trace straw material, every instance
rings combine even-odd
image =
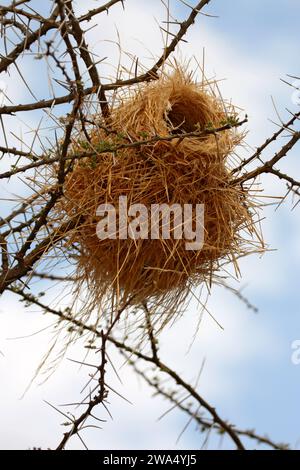
[[[69,218],[80,214],[83,221],[72,233],[68,243],[74,243],[79,247],[78,270],[81,284],[88,286],[89,298],[93,305],[100,305],[105,298],[119,304],[130,299],[133,305],[149,301],[165,309],[178,308],[188,294],[191,287],[211,278],[226,261],[236,263],[237,258],[253,250],[259,243],[253,219],[255,211],[253,200],[249,193],[239,185],[235,185],[230,175],[228,158],[243,138],[234,128],[214,134],[197,137],[179,137],[182,132],[198,132],[205,129],[218,128],[236,118],[235,109],[230,105],[225,105],[221,98],[214,94],[210,84],[205,83],[195,84],[183,70],[178,69],[170,75],[164,75],[154,83],[142,84],[137,88],[127,90],[127,95],[112,107],[110,127],[114,132],[109,134],[97,126],[91,132],[91,143],[81,136],[72,150],[75,154],[86,150],[93,155],[77,161],[65,181],[64,198],[60,210]],[[107,202],[118,208],[119,196],[127,196],[128,204],[143,204],[150,208],[151,204],[205,204],[204,245],[202,250],[186,250],[186,239],[175,239],[172,233],[170,239],[118,239],[99,240],[95,229],[100,218],[96,216],[97,206]],[[162,140],[144,145],[124,148],[117,151],[97,154],[97,150],[103,151],[104,145],[113,146],[151,138],[155,136],[168,137],[176,135],[170,142]]]

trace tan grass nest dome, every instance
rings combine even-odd
[[[189,133],[222,126],[237,116],[232,105],[226,105],[220,97],[214,94],[210,83],[194,83],[191,77],[184,71],[178,69],[168,74],[164,74],[155,82],[143,84],[128,89],[125,95],[112,105],[110,127],[113,132],[109,134],[99,127],[91,130],[91,143],[81,136],[73,147],[74,154],[85,151],[93,155],[76,161],[64,184],[64,198],[61,207],[68,218],[81,215],[81,223],[72,233],[69,241],[79,246],[78,267],[79,278],[85,285],[94,304],[98,304],[105,298],[136,304],[151,301],[161,306],[169,306],[185,298],[191,288],[201,282],[209,280],[226,261],[235,263],[239,256],[253,250],[253,245],[259,241],[254,222],[255,206],[249,192],[234,182],[230,172],[230,158],[243,136],[234,128],[214,134],[181,138],[180,133]],[[118,206],[119,196],[127,196],[128,204],[143,204],[149,208],[152,204],[204,204],[204,244],[201,250],[186,250],[186,240],[171,239],[113,239],[99,240],[96,234],[96,226],[99,220],[95,213],[99,204],[108,203]],[[131,146],[131,142],[138,140],[149,140],[155,136],[170,137],[168,141],[160,140],[140,146]],[[128,145],[116,151],[102,152],[105,147],[123,145]]]

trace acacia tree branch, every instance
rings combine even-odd
[[[293,187],[300,187],[300,181],[298,181],[286,174],[274,168],[270,168],[268,172],[278,177],[279,179],[287,181]]]
[[[113,336],[108,335],[107,340],[114,344],[118,348],[121,353],[126,355],[127,361],[135,370],[147,383],[150,387],[155,388],[158,394],[166,398],[173,403],[180,409],[186,413],[206,429],[214,428],[218,433],[222,433],[226,432],[221,423],[212,416],[213,420],[208,420],[204,418],[198,413],[193,412],[188,405],[183,405],[182,401],[176,399],[176,393],[166,392],[162,386],[155,380],[150,380],[147,376],[145,372],[137,368],[135,361],[132,360],[132,356],[143,360],[148,363],[152,363],[156,365],[160,371],[165,373],[174,379],[174,374],[177,379],[177,373],[169,374],[170,369],[163,365],[162,369],[159,364],[158,366],[159,361],[157,357],[157,342],[155,341],[155,346],[156,353],[151,356],[146,355],[126,344],[117,340]],[[65,312],[52,308],[42,302],[32,294],[26,293],[22,288],[16,287],[9,287],[8,290],[18,295],[29,304],[37,305],[44,312],[49,313],[68,323],[73,325],[81,331],[87,331],[102,340],[103,336],[103,331],[98,330],[95,326],[87,324],[75,318],[69,311]],[[242,437],[247,437],[255,440],[261,444],[265,444],[277,450],[286,450],[289,446],[283,443],[276,443],[266,436],[259,435],[253,430],[244,430],[233,426],[233,432]],[[79,426],[88,417],[85,412],[81,416],[81,420],[77,422],[77,430]],[[128,307],[127,303],[123,308],[118,311],[115,320],[118,320],[123,311]],[[189,396],[195,396],[189,392],[192,386],[186,387],[184,380],[180,385],[190,393]],[[89,411],[90,415],[94,407],[99,404],[95,396],[92,407]],[[151,344],[152,353],[153,351],[152,341],[149,337]],[[75,433],[75,426],[74,431],[69,437]],[[196,397],[198,396],[196,391]]]
[[[71,44],[68,38],[65,22],[64,6],[61,0],[56,0],[58,11],[61,17],[62,23],[61,29],[66,43],[67,49],[71,57],[73,68],[75,74],[77,91],[71,115],[66,126],[64,139],[58,156],[59,162],[59,166],[57,174],[57,180],[58,184],[56,189],[50,193],[50,199],[40,213],[29,235],[19,251],[14,256],[18,263],[18,265],[10,270],[7,269],[5,273],[3,273],[0,279],[0,291],[12,282],[16,274],[13,272],[18,271],[22,272],[22,270],[26,273],[32,266],[33,259],[38,256],[33,257],[29,255],[26,259],[31,259],[30,264],[26,263],[24,256],[30,248],[41,228],[47,224],[48,216],[50,212],[62,194],[62,189],[65,176],[65,168],[66,158],[71,140],[71,135],[82,101],[82,96],[81,92],[82,88],[80,74],[75,55]],[[44,252],[42,249],[39,254],[39,258]],[[37,248],[33,249],[36,253]]]
[[[96,66],[90,55],[88,46],[85,39],[84,34],[80,25],[80,21],[76,17],[73,8],[72,4],[72,0],[70,0],[66,5],[66,7],[69,11],[69,15],[70,21],[72,28],[72,33],[76,41],[82,58],[86,66],[92,82],[94,88],[98,90],[97,94],[100,101],[100,105],[104,119],[107,119],[109,116],[109,108],[105,93],[105,91],[103,90]]]
[[[17,264],[6,272],[4,276],[3,273],[0,277],[0,294],[2,294],[12,283],[26,275],[26,274],[32,270],[34,265],[58,242],[62,240],[65,236],[66,232],[69,232],[82,222],[82,218],[80,217],[71,220],[62,225],[57,229],[53,231],[50,235],[46,237],[25,257],[20,259]]]
[[[196,138],[200,138],[211,135],[215,135],[221,132],[240,127],[247,122],[247,118],[246,118],[234,124],[229,123],[217,128],[209,128],[204,130],[192,132],[186,132],[178,134],[175,133],[171,135],[165,136],[156,135],[156,136],[145,139],[137,140],[133,142],[115,145],[110,144],[109,141],[102,141],[102,150],[100,147],[95,153],[95,150],[91,151],[86,151],[78,154],[66,155],[65,160],[71,160],[69,161],[77,160],[94,156],[95,154],[100,155],[104,153],[110,153],[115,154],[122,149],[141,147],[161,141],[168,142],[178,139],[183,140],[190,137]],[[23,173],[34,168],[55,163],[59,161],[59,156],[51,157],[48,158],[41,155],[38,160],[23,166],[18,167],[0,174],[0,179],[8,178],[19,173]]]
[[[0,73],[6,71],[10,65],[15,63],[17,59],[25,50],[29,50],[32,45],[39,39],[43,36],[47,34],[49,30],[56,28],[57,26],[55,22],[58,14],[58,8],[56,7],[53,12],[49,18],[41,21],[41,25],[33,33],[27,34],[23,41],[20,42],[7,56],[2,58],[0,62]]]
[[[26,200],[20,204],[20,206],[13,210],[10,215],[9,215],[4,218],[0,217],[0,227],[7,225],[17,216],[24,213],[28,207],[32,207],[32,206],[35,202],[43,193],[37,193],[39,194],[34,194]]]
[[[79,19],[78,19],[80,22],[85,21],[90,21],[92,18],[100,13],[104,12],[108,13],[110,8],[114,5],[118,3],[121,3],[124,10],[124,1],[126,0],[110,0],[105,4],[100,7],[90,10],[89,12],[79,17]]]
[[[278,131],[275,132],[271,137],[267,138],[265,142],[260,146],[257,149],[254,154],[249,157],[249,158],[242,161],[241,164],[232,170],[232,174],[234,174],[238,173],[246,166],[253,161],[258,159],[261,155],[264,150],[272,143],[276,141],[279,136],[286,130],[287,130],[292,126],[294,125],[297,120],[299,120],[300,116],[300,112],[293,114],[292,118],[281,126]]]
[[[87,407],[83,413],[77,418],[72,419],[68,416],[71,427],[69,431],[65,432],[60,442],[56,448],[56,450],[63,450],[70,439],[74,435],[78,435],[83,427],[87,419],[91,416],[94,408],[101,404],[106,408],[105,403],[108,393],[108,389],[113,389],[108,386],[105,380],[105,366],[107,362],[106,345],[110,334],[115,326],[118,322],[122,314],[128,307],[132,299],[132,298],[125,302],[123,306],[118,309],[114,318],[113,318],[106,331],[102,330],[100,331],[94,327],[88,327],[88,331],[93,332],[97,337],[101,339],[100,356],[100,364],[97,368],[96,372],[99,375],[96,388],[97,390],[96,394],[92,396],[95,390],[90,393]],[[68,314],[56,310],[46,305],[41,302],[31,294],[25,292],[21,289],[17,287],[9,287],[8,290],[21,296],[23,300],[30,304],[34,304],[43,309],[45,312],[53,314],[57,316],[61,319],[72,323],[83,330],[87,328],[83,322],[75,320],[71,321],[72,316]],[[96,374],[92,375],[94,379]]]
[[[139,359],[142,359],[146,362],[151,363],[157,367],[162,372],[166,374],[193,396],[199,404],[205,408],[212,417],[213,421],[219,425],[231,438],[239,450],[244,450],[244,447],[235,431],[233,426],[229,424],[219,416],[214,407],[213,407],[205,400],[202,397],[191,385],[186,382],[174,371],[161,361],[158,359],[157,355],[148,356],[128,345],[116,339],[111,335],[113,327],[114,327],[119,319],[121,314],[128,306],[130,302],[127,302],[117,313],[114,320],[109,327],[106,334],[105,333],[106,340],[114,344],[118,349],[123,350],[135,356]],[[9,288],[9,290],[16,293],[26,300],[43,308],[44,310],[57,316],[62,320],[73,323],[75,325],[83,329],[93,333],[98,337],[102,338],[104,333],[92,326],[88,326],[79,320],[73,319],[72,315],[63,313],[50,308],[34,298],[32,295],[25,293],[17,288]],[[86,413],[81,414],[81,421],[86,419]],[[93,408],[99,403],[93,401]]]
[[[105,366],[107,362],[106,353],[106,344],[107,338],[102,330],[100,333],[101,339],[100,358],[101,356],[99,368],[97,366],[97,372],[99,373],[98,384],[98,390],[95,396],[90,398],[88,405],[85,411],[77,418],[71,420],[71,428],[69,431],[65,432],[62,439],[56,448],[56,450],[64,450],[68,442],[73,435],[78,435],[82,429],[86,421],[91,415],[94,408],[101,404],[104,404],[106,397],[107,399],[108,391],[105,382]]]
[[[167,391],[160,383],[157,379],[149,378],[145,371],[138,368],[135,362],[131,360],[130,356],[125,353],[124,355],[136,374],[143,378],[143,380],[147,383],[149,387],[154,388],[157,396],[161,396],[165,398],[174,405],[171,409],[179,409],[186,413],[188,416],[198,424],[201,430],[209,430],[214,429],[221,435],[225,434],[223,428],[217,423],[204,417],[199,410],[194,410],[191,404],[186,404],[186,400],[190,398],[190,394],[183,399],[177,398],[178,392],[176,389],[170,390]],[[289,445],[284,443],[277,443],[273,441],[268,437],[257,434],[254,430],[242,429],[235,427],[234,430],[240,436],[247,437],[256,441],[260,444],[265,444],[276,450],[285,450],[289,449]]]
[[[218,414],[215,408],[208,403],[192,386],[182,379],[182,377],[157,358],[151,356],[147,356],[124,343],[119,341],[112,337],[107,338],[119,349],[126,351],[134,355],[138,358],[150,363],[154,364],[160,371],[166,374],[174,380],[176,384],[184,388],[199,404],[201,406],[206,409],[211,416],[214,422],[219,424],[226,433],[230,436],[232,440],[235,444],[237,449],[241,450],[245,450],[244,446],[235,431],[233,426],[221,418]]]
[[[9,261],[8,254],[7,241],[5,237],[1,234],[0,235],[0,244],[2,255],[2,275],[6,275],[7,272],[9,268]]]
[[[5,6],[1,5],[0,8],[0,16],[4,16],[3,17],[9,13],[13,14],[13,18],[15,15],[22,16],[30,20],[36,20],[40,22],[42,22],[46,20],[44,17],[38,14],[28,12],[22,8],[18,8],[17,6],[18,2],[15,2],[8,6]],[[26,0],[22,3],[29,3],[30,0]],[[20,1],[19,5],[22,5]]]
[[[187,20],[181,23],[179,31],[170,44],[164,51],[162,55],[152,67],[145,73],[133,78],[125,80],[117,80],[113,83],[103,84],[101,88],[103,92],[119,88],[153,80],[158,78],[157,72],[161,66],[174,51],[180,41],[187,32],[189,28],[194,22],[196,17],[211,0],[202,0],[192,11]],[[12,114],[18,112],[50,108],[57,105],[69,103],[73,100],[75,95],[72,92],[61,97],[54,98],[47,100],[42,100],[32,103],[0,107],[0,114]],[[98,86],[94,86],[83,89],[83,95],[87,96],[98,92]]]
[[[295,132],[289,141],[282,147],[280,151],[275,154],[273,158],[266,162],[262,165],[251,171],[234,180],[235,184],[243,183],[250,180],[254,179],[258,176],[264,173],[272,173],[274,172],[273,168],[275,164],[287,155],[300,139],[300,132]]]

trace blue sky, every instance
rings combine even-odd
[[[269,206],[262,211],[264,239],[271,250],[261,258],[254,256],[241,261],[242,279],[236,285],[260,310],[256,315],[226,291],[215,288],[209,300],[209,309],[225,329],[220,331],[209,317],[205,317],[191,351],[186,354],[199,314],[193,302],[183,318],[171,328],[164,330],[161,339],[162,357],[188,380],[194,380],[205,357],[206,361],[198,391],[216,407],[221,416],[244,428],[254,428],[261,433],[267,433],[276,440],[289,442],[295,447],[300,436],[299,421],[300,367],[291,363],[291,342],[300,338],[299,312],[300,243],[299,205],[291,212],[292,202],[289,198],[278,210]],[[269,120],[278,122],[271,95],[283,120],[289,115],[286,108],[294,112],[299,108],[291,100],[291,89],[279,80],[288,74],[300,75],[299,57],[299,29],[300,5],[297,0],[241,0],[212,0],[206,12],[219,18],[200,17],[187,36],[189,44],[182,44],[177,57],[189,58],[194,55],[201,60],[204,47],[207,75],[225,79],[220,85],[223,96],[241,106],[249,116],[248,141],[253,148],[258,145],[276,128]],[[41,400],[45,399],[55,404],[76,398],[87,374],[65,360],[50,380],[42,386],[33,385],[23,400],[19,399],[51,340],[51,332],[47,330],[31,338],[15,341],[6,339],[32,333],[51,324],[52,318],[39,315],[38,310],[33,308],[25,312],[18,301],[6,294],[0,302],[0,349],[5,356],[0,358],[0,367],[5,387],[2,391],[0,447],[5,448],[55,445],[63,431],[59,426],[61,418]],[[124,384],[117,389],[133,402],[133,407],[113,396],[111,408],[115,419],[105,424],[103,431],[88,432],[87,441],[91,448],[198,448],[204,440],[191,425],[177,445],[176,440],[187,419],[174,411],[160,422],[155,421],[168,407],[167,403],[151,396],[151,392],[132,376],[128,369],[123,367],[120,371]],[[88,41],[100,56],[109,55],[108,64],[98,66],[101,73],[107,74],[118,61],[118,48],[104,39],[116,40],[115,24],[119,30],[123,48],[139,55],[145,63],[151,63],[149,48],[154,57],[160,54],[162,46],[159,30],[154,18],[165,19],[165,12],[158,0],[147,2],[127,0],[124,11],[117,5],[108,17],[100,17],[100,25],[88,32]],[[41,97],[47,85],[46,75],[39,62],[34,62],[28,57],[23,63],[24,75],[34,82],[35,92]],[[9,96],[17,103],[32,100],[13,70],[10,77],[1,77],[7,84]],[[281,170],[300,178],[299,145],[280,166]],[[284,194],[285,186],[273,177],[262,177],[261,184],[268,196]],[[29,125],[35,128],[41,115],[33,115],[23,123],[7,119],[7,128],[17,132]],[[189,10],[174,0],[170,2],[174,17],[184,18]],[[15,180],[13,188],[1,185],[1,197],[10,192],[24,192],[24,184]],[[69,351],[68,356],[78,360],[83,354],[79,344]],[[95,1],[78,2],[78,9],[94,7]],[[55,299],[60,290],[58,286],[51,289],[48,295]],[[218,441],[211,437],[207,448],[215,447]],[[268,158],[276,150],[274,145],[265,153]],[[80,448],[80,442],[73,439],[71,448]],[[224,448],[230,448],[230,441],[224,441]],[[16,140],[10,136],[11,143],[16,146]],[[28,418],[32,424],[28,430]]]

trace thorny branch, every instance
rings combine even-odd
[[[190,132],[186,132],[178,134],[175,133],[169,136],[162,136],[158,135],[147,139],[140,139],[130,143],[123,143],[116,145],[112,145],[107,141],[103,141],[103,149],[94,149],[91,151],[87,151],[65,156],[65,160],[79,160],[84,158],[88,158],[96,154],[100,155],[104,153],[110,153],[115,154],[120,150],[128,148],[142,147],[160,141],[168,142],[177,139],[181,141],[188,137],[200,138],[209,135],[214,135],[232,128],[236,128],[241,126],[247,122],[247,118],[233,124],[230,123],[214,129],[206,129],[202,131]],[[48,158],[44,156],[35,159],[35,161],[26,165],[14,168],[11,170],[4,173],[0,174],[0,179],[6,179],[18,173],[23,173],[29,170],[43,166],[55,163],[60,161],[60,156],[56,156]]]
[[[143,379],[149,386],[155,390],[155,395],[166,398],[173,406],[166,412],[168,412],[174,409],[179,409],[185,413],[194,421],[199,425],[200,432],[214,428],[221,436],[224,435],[224,429],[217,423],[204,417],[200,410],[194,406],[189,401],[191,397],[185,394],[184,398],[180,398],[177,389],[171,388],[166,389],[157,376],[149,378],[147,372],[138,368],[136,362],[132,361],[132,356],[124,354],[128,362],[132,367],[137,375],[143,378]],[[271,448],[277,450],[286,450],[289,448],[288,444],[274,442],[266,436],[262,436],[258,434],[253,430],[244,430],[234,427],[235,433],[241,437],[247,437],[255,440],[259,444],[266,444]]]
[[[60,321],[64,321],[73,325],[83,331],[87,330],[92,333],[101,340],[101,366],[96,368],[98,372],[102,367],[103,375],[100,377],[104,377],[104,365],[106,361],[103,356],[103,343],[105,346],[107,341],[113,344],[120,351],[125,354],[128,362],[137,370],[136,361],[139,360],[155,365],[158,371],[168,376],[178,385],[188,392],[188,396],[194,398],[201,407],[208,412],[211,417],[211,421],[204,420],[197,415],[193,418],[200,421],[206,428],[216,427],[218,431],[227,434],[233,441],[238,449],[245,449],[239,437],[240,436],[246,436],[252,438],[261,443],[277,449],[282,449],[286,448],[286,444],[277,444],[266,437],[260,436],[253,431],[238,430],[232,425],[221,418],[213,406],[212,406],[188,383],[178,374],[172,369],[162,362],[158,357],[158,343],[151,325],[148,326],[150,347],[153,355],[148,355],[122,341],[116,339],[111,333],[113,325],[110,326],[105,334],[92,325],[88,325],[75,318],[68,312],[66,313],[52,308],[44,304],[33,295],[25,293],[22,288],[8,288],[12,291],[22,297],[29,305],[34,304],[41,308],[43,311],[59,317]],[[94,398],[90,398],[87,409],[75,422],[72,422],[72,427],[70,431],[66,433],[58,448],[62,449],[70,437],[78,432],[95,407],[104,401],[100,399],[102,387],[100,383],[100,389],[97,393]],[[144,372],[139,371],[138,373],[151,382],[151,386],[156,388],[162,396],[166,396],[165,392],[159,389],[159,386],[155,380],[150,381]],[[124,305],[117,313],[114,324],[121,315],[128,305]],[[182,405],[178,407],[186,412],[191,413],[191,411]],[[146,305],[144,305],[146,316],[149,320],[149,311]],[[172,394],[168,398],[174,401],[174,395]]]

